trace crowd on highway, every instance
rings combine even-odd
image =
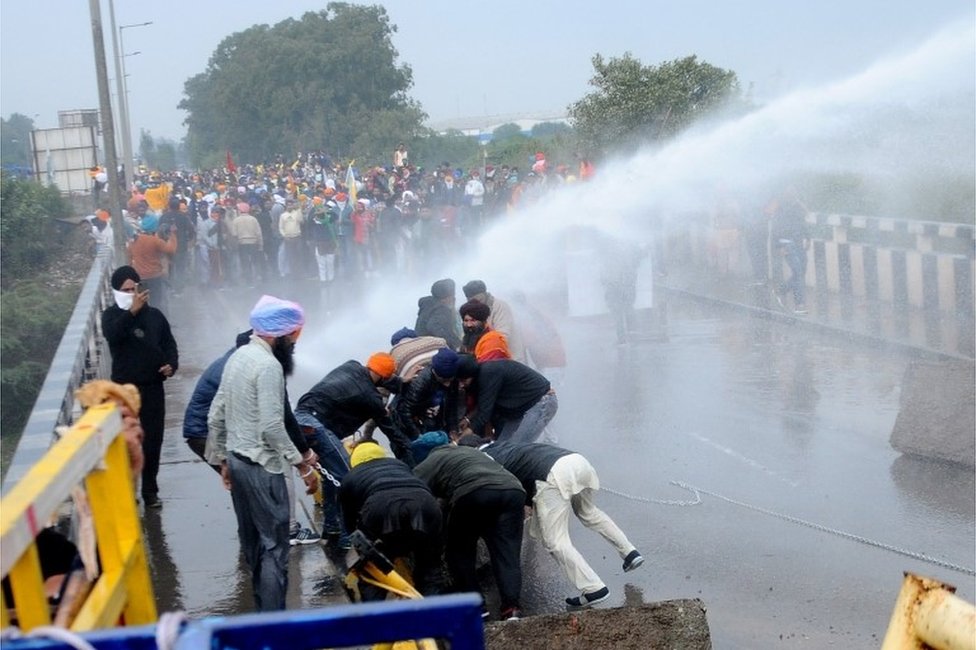
[[[249,329],[202,374],[186,409],[182,431],[189,447],[216,470],[231,493],[243,553],[253,577],[256,610],[284,609],[290,547],[324,542],[338,550],[349,549],[356,532],[392,559],[408,559],[410,577],[420,594],[481,590],[476,571],[478,540],[484,540],[498,587],[501,619],[519,618],[524,509],[532,508],[532,530],[561,565],[578,593],[566,598],[567,609],[583,609],[609,598],[608,588],[569,540],[569,511],[606,538],[629,571],[644,562],[639,552],[592,499],[600,484],[594,468],[582,456],[557,446],[548,426],[559,408],[556,393],[543,372],[566,363],[557,330],[549,319],[519,298],[517,310],[488,291],[484,282],[474,279],[462,287],[466,301],[458,307],[453,279],[434,281],[429,295],[419,298],[415,326],[392,333],[389,349],[333,369],[292,405],[285,385],[306,314],[299,304],[266,295],[252,308]],[[165,415],[164,381],[179,369],[178,347],[165,314],[170,290],[175,297],[190,283],[218,288],[232,281],[252,286],[271,277],[314,279],[329,283],[406,270],[440,247],[455,247],[504,207],[531,200],[549,185],[575,181],[563,166],[550,171],[541,152],[525,178],[515,169],[456,170],[445,164],[428,175],[413,169],[399,147],[394,168],[372,168],[358,178],[350,165],[344,174],[317,154],[300,155],[295,162],[223,170],[223,174],[151,174],[135,185],[125,219],[130,264],[116,268],[111,280],[114,302],[101,316],[112,357],[112,381],[135,384],[140,392],[143,457],[140,493],[145,508],[162,508],[157,481]],[[295,516],[294,474],[321,500],[323,535],[300,526]],[[110,222],[102,212],[89,219],[94,237],[103,245],[111,245]],[[383,599],[386,592],[361,582],[357,600]],[[373,438],[377,430],[386,436],[392,456]]]
[[[412,272],[421,269],[426,261],[459,250],[497,216],[538,200],[549,189],[592,176],[593,165],[583,160],[571,171],[567,165],[549,165],[540,151],[527,173],[506,165],[466,170],[444,163],[429,171],[411,164],[402,145],[394,154],[394,165],[363,167],[335,164],[325,152],[300,153],[289,163],[281,157],[264,164],[235,166],[230,158],[226,168],[195,173],[142,171],[137,174],[124,217],[127,240],[145,234],[170,242],[161,263],[139,266],[143,260],[133,260],[144,281],[163,278],[154,288],[158,307],[162,289],[169,285],[177,292],[190,285],[219,288],[231,285],[251,286],[276,278],[313,278],[324,284],[354,280],[381,274]],[[102,244],[112,245],[108,211],[100,210],[89,217],[95,238]]]
[[[609,589],[569,540],[569,512],[604,537],[620,556],[625,572],[639,567],[644,559],[622,531],[593,503],[600,481],[585,457],[558,446],[551,425],[559,403],[546,371],[565,365],[565,355],[553,322],[516,294],[510,303],[493,295],[482,280],[470,280],[461,288],[466,301],[458,307],[455,281],[444,277],[419,299],[414,327],[393,332],[386,350],[335,367],[292,405],[286,386],[306,312],[299,304],[265,294],[253,308],[248,330],[202,374],[185,412],[183,430],[188,446],[218,472],[232,496],[243,554],[252,573],[256,609],[284,609],[290,547],[325,541],[336,549],[348,549],[356,532],[393,559],[408,559],[412,581],[422,595],[454,591],[480,591],[476,570],[478,540],[485,541],[499,594],[499,619],[519,618],[524,509],[531,508],[530,533],[552,554],[577,592],[564,601],[569,610],[586,608],[609,598]],[[112,275],[113,302],[101,320],[113,360],[112,381],[135,384],[140,391],[143,458],[140,495],[146,508],[163,507],[157,482],[165,409],[163,382],[179,369],[177,346],[166,317],[168,299],[192,285],[218,289],[232,283],[251,288],[275,278],[333,284],[388,274],[424,274],[424,260],[456,251],[505,210],[537,200],[546,189],[589,178],[594,168],[583,159],[572,174],[564,164],[550,167],[540,151],[526,175],[513,168],[458,170],[446,163],[429,172],[414,168],[401,145],[391,167],[343,168],[321,153],[299,154],[294,162],[237,167],[230,161],[220,172],[143,174],[135,185],[124,217],[130,262]],[[604,256],[609,262],[601,272],[607,304],[617,318],[618,342],[625,340],[642,250],[629,245]],[[802,205],[787,200],[778,209],[776,236],[795,253],[794,282],[795,305],[801,309],[805,235]],[[302,527],[295,518],[294,474],[321,500],[324,524],[322,535]],[[112,235],[106,212],[89,218],[99,245],[111,245]],[[384,598],[384,591],[363,584],[358,600]],[[386,436],[392,456],[373,439],[376,429]],[[727,205],[716,212],[716,226],[732,211]]]
[[[285,609],[289,549],[295,545],[321,542],[319,535],[301,527],[295,519],[294,474],[298,474],[309,494],[321,493],[325,537],[335,549],[348,549],[356,532],[391,558],[409,561],[409,575],[420,594],[481,591],[476,571],[478,540],[484,540],[499,593],[501,620],[520,617],[521,555],[525,507],[532,509],[531,530],[564,570],[578,593],[565,599],[568,610],[587,608],[610,597],[606,586],[569,539],[569,512],[612,544],[628,571],[641,565],[644,558],[593,500],[600,483],[595,470],[583,456],[555,445],[546,430],[559,408],[555,391],[546,376],[531,365],[564,363],[557,335],[545,339],[548,349],[523,342],[510,305],[489,292],[484,282],[474,279],[461,287],[466,301],[457,309],[455,282],[447,277],[432,284],[429,296],[421,297],[415,326],[392,333],[389,350],[376,352],[363,363],[352,359],[331,370],[292,406],[285,384],[294,367],[294,350],[306,321],[301,305],[265,294],[249,313],[250,329],[237,337],[236,345],[214,361],[201,376],[185,412],[183,427],[188,446],[218,472],[233,501],[242,551],[252,574],[256,609],[260,611]],[[163,382],[179,369],[178,348],[164,313],[149,303],[149,293],[135,267],[119,266],[111,277],[114,301],[102,314],[103,331],[112,354],[112,381],[137,385],[142,401],[143,453],[141,495],[145,508],[162,508],[157,481],[165,410]],[[382,599],[386,591],[361,582],[357,600]],[[373,438],[377,429],[387,437],[392,456]]]

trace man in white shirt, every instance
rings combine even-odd
[[[470,175],[464,189],[465,204],[467,208],[466,230],[469,231],[466,234],[476,235],[480,230],[482,223],[485,188],[480,179],[479,171],[473,170]]]

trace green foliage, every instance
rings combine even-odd
[[[17,113],[12,113],[9,119],[0,119],[0,163],[4,166],[16,166],[28,168],[32,167],[30,157],[30,133],[34,128],[33,120],[24,115]]]
[[[560,122],[542,122],[532,127],[530,134],[533,138],[549,138],[559,136],[566,136],[573,133],[573,129],[567,124]]]
[[[240,162],[259,162],[281,153],[325,148],[336,156],[387,162],[397,141],[409,141],[422,131],[423,111],[406,94],[413,82],[410,66],[396,64],[397,55],[391,36],[396,31],[383,7],[330,3],[325,11],[305,13],[299,20],[289,19],[272,26],[258,25],[225,38],[211,57],[206,70],[186,81],[180,108],[187,111],[188,145],[192,164],[196,166],[229,149]]]
[[[481,155],[481,148],[478,142],[477,138],[465,135],[460,131],[452,130],[444,134],[429,132],[424,136],[414,140],[409,148],[411,160],[416,164],[427,169],[431,169],[446,161],[455,167],[459,166],[467,168],[475,164],[480,165],[479,159]]]
[[[589,83],[597,89],[570,106],[569,112],[582,148],[590,157],[616,150],[629,150],[650,142],[667,139],[682,131],[694,122],[739,99],[741,94],[736,73],[697,60],[695,55],[663,63],[657,66],[645,66],[627,52],[622,58],[612,58],[606,62],[600,54],[592,58],[595,74]]]
[[[166,139],[154,139],[149,131],[142,130],[140,140],[140,156],[144,164],[151,170],[174,170],[177,166],[177,147],[175,143]]]
[[[52,249],[51,242],[55,235],[55,218],[68,214],[69,209],[56,187],[49,187],[33,181],[14,178],[3,173],[0,177],[0,209],[2,213],[0,220],[0,277],[4,284],[29,276],[45,264]]]
[[[523,139],[526,137],[522,132],[521,128],[516,123],[507,123],[498,127],[493,131],[492,138],[493,142],[500,142],[515,139]]]
[[[0,293],[0,399],[4,406],[0,420],[4,435],[21,430],[32,408],[56,348],[56,342],[60,340],[78,294],[78,286],[52,290],[43,280],[22,281]]]

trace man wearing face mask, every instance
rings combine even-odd
[[[221,464],[224,484],[231,492],[242,550],[251,570],[255,602],[258,611],[284,610],[288,578],[289,524],[289,502],[285,475],[294,466],[299,472],[309,494],[318,490],[318,478],[311,464],[312,460],[302,454],[288,436],[285,424],[285,377],[294,367],[294,347],[304,324],[304,311],[299,304],[263,295],[250,313],[253,334],[248,344],[236,350],[228,359],[208,415],[208,445],[212,451],[211,460]]]
[[[111,381],[122,384],[131,383],[139,389],[142,405],[139,416],[145,434],[142,442],[145,461],[142,472],[141,494],[147,508],[161,508],[157,482],[165,419],[165,393],[162,383],[178,369],[178,349],[169,324],[163,313],[148,304],[150,292],[140,288],[140,276],[132,266],[121,266],[114,271],[111,281],[115,303],[102,312],[102,329],[112,357]]]

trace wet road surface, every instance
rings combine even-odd
[[[608,606],[685,597],[704,600],[715,648],[823,647],[878,648],[906,569],[959,586],[958,594],[972,603],[976,589],[972,575],[917,560],[880,547],[886,546],[972,568],[976,548],[973,471],[899,456],[887,442],[898,410],[899,382],[911,358],[730,311],[713,312],[695,303],[671,299],[666,323],[630,345],[617,346],[608,320],[559,320],[569,364],[554,382],[561,403],[553,424],[561,445],[585,454],[599,472],[604,489],[597,500],[645,555],[646,564],[625,575],[619,557],[599,538],[574,522],[573,540],[612,590]],[[213,471],[195,459],[180,437],[183,406],[200,372],[232,343],[257,293],[227,291],[192,300],[170,316],[181,348],[181,370],[169,384],[167,431],[160,481],[163,509],[144,516],[160,611],[182,609],[192,616],[245,612],[251,609],[249,578],[242,567],[230,499]],[[346,601],[325,548],[316,545],[292,549],[289,606],[313,607]],[[558,612],[572,588],[540,545],[525,539],[523,604],[526,614]],[[359,354],[344,351],[342,338],[320,341],[305,334],[300,342],[299,371],[290,383],[292,401],[335,365]],[[695,500],[692,492],[670,484],[678,480],[705,490],[698,505],[661,505],[647,500]],[[377,350],[386,344],[388,327],[364,321],[360,326]],[[337,322],[338,317],[308,298],[309,322]],[[297,519],[318,516],[311,499],[304,499]]]

